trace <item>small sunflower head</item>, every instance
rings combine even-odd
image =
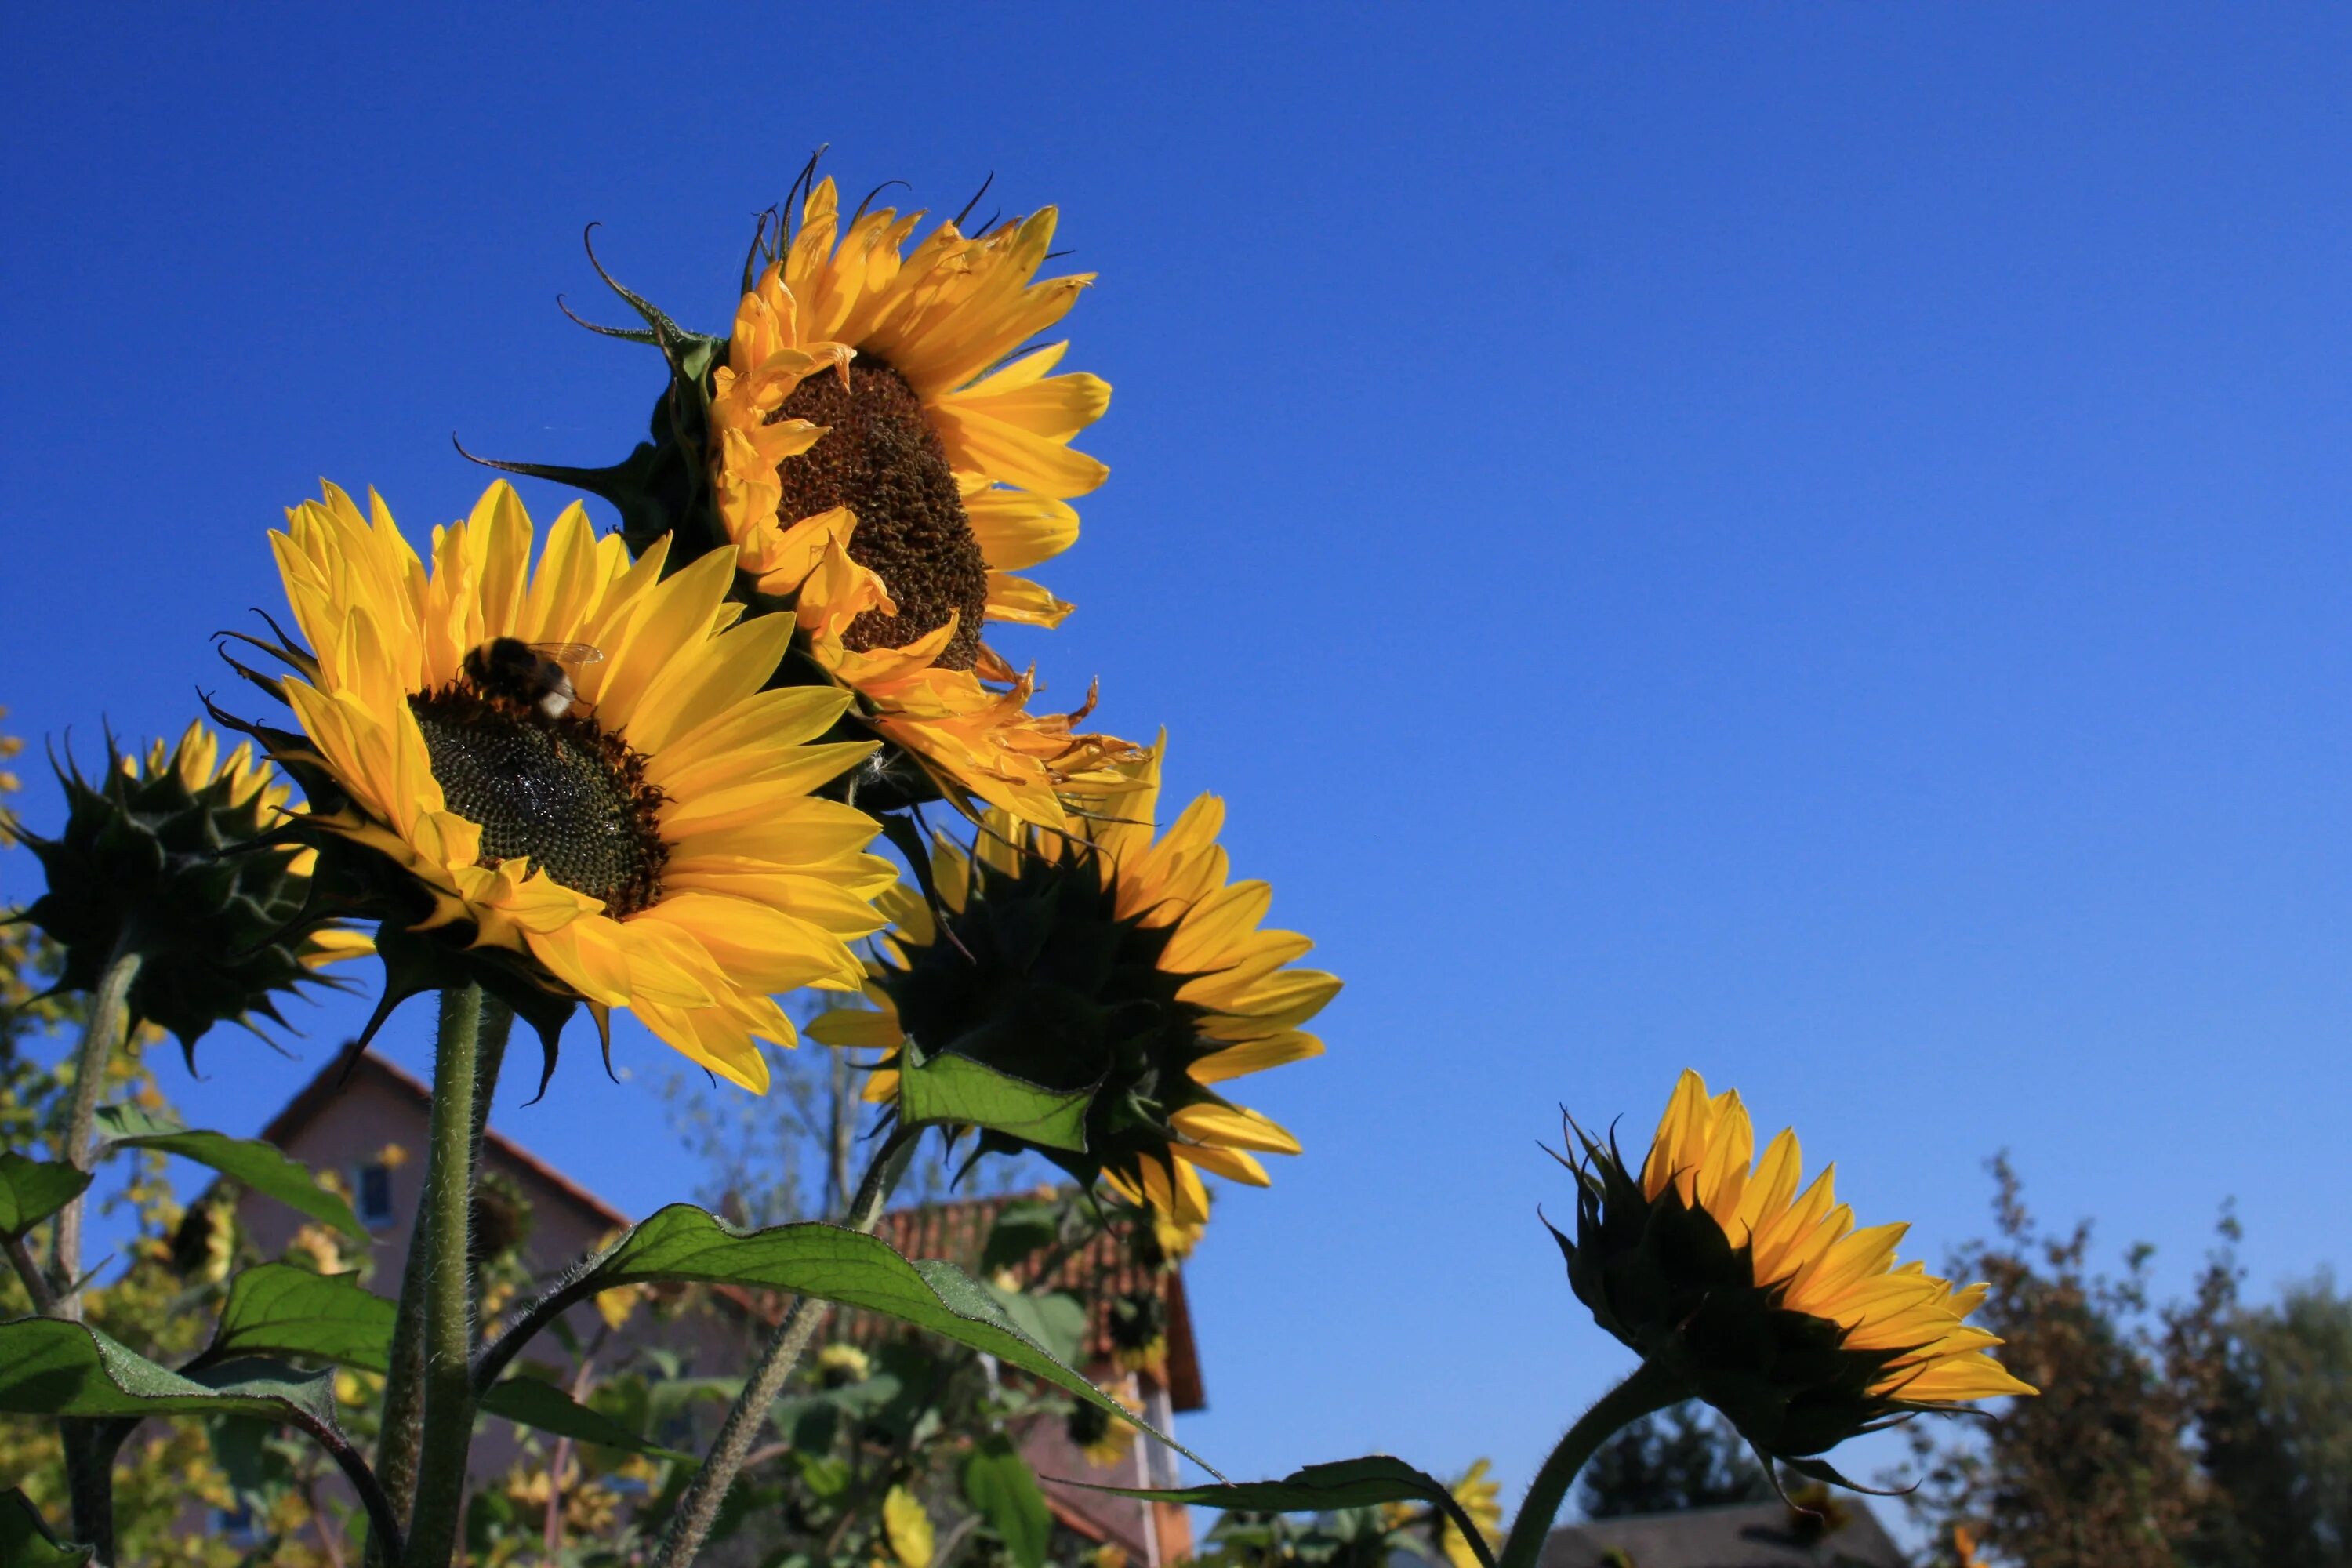
[[[1124,1292],[1112,1300],[1108,1325],[1117,1363],[1124,1370],[1160,1372],[1166,1362],[1168,1317],[1165,1300],[1157,1289]]]
[[[1090,1403],[1076,1403],[1066,1421],[1066,1436],[1097,1468],[1110,1468],[1122,1464],[1136,1443],[1136,1428],[1130,1425],[1115,1419],[1100,1406]],[[1123,1378],[1097,1386],[1133,1415],[1141,1415],[1141,1406],[1129,1389],[1130,1379]]]
[[[1491,1460],[1482,1456],[1447,1489],[1491,1548],[1496,1543],[1502,1520],[1499,1480],[1491,1475]],[[1479,1555],[1442,1512],[1438,1517],[1438,1526],[1442,1532],[1442,1548],[1452,1568],[1479,1568]]]
[[[2000,1340],[1963,1321],[1984,1296],[1983,1285],[1959,1289],[1894,1257],[1906,1226],[1854,1227],[1852,1209],[1834,1201],[1831,1169],[1799,1191],[1800,1152],[1794,1133],[1783,1131],[1751,1166],[1753,1131],[1736,1091],[1711,1097],[1696,1073],[1685,1072],[1643,1165],[1630,1167],[1615,1146],[1571,1128],[1578,1193],[1574,1237],[1555,1229],[1573,1289],[1599,1324],[1726,1416],[1767,1461],[1780,1460],[1815,1479],[1840,1479],[1815,1458],[1847,1438],[1922,1413],[1953,1411],[1978,1398],[2035,1393],[1987,1353]]]
[[[158,741],[144,754],[126,755],[109,738],[105,768],[92,779],[69,759],[56,768],[68,805],[66,824],[55,838],[12,828],[41,861],[48,889],[21,917],[56,942],[64,953],[59,989],[93,990],[116,954],[136,952],[142,962],[129,995],[131,1014],[172,1031],[187,1052],[215,1023],[264,1017],[281,1023],[277,996],[321,979],[320,966],[369,951],[366,936],[312,918],[310,875],[315,858],[282,839],[289,790],[246,744],[222,758],[217,735],[197,721],[172,746]]]
[[[872,1374],[871,1362],[866,1352],[856,1345],[842,1341],[825,1345],[820,1350],[816,1358],[816,1368],[820,1382],[828,1389],[843,1387],[867,1380]]]

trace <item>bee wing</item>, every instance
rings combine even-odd
[[[527,645],[533,652],[562,664],[589,664],[602,662],[605,657],[600,649],[593,645],[575,642],[534,642]]]

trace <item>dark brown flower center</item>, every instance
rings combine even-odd
[[[987,564],[970,525],[941,443],[926,418],[919,399],[898,372],[881,361],[862,354],[851,363],[848,387],[830,371],[803,381],[778,410],[774,419],[804,418],[829,429],[808,451],[782,461],[778,469],[782,493],[779,519],[786,525],[837,506],[848,506],[858,519],[847,550],[852,558],[882,576],[898,608],[894,616],[869,610],[852,622],[843,639],[855,651],[904,646],[959,616],[956,632],[936,661],[941,667],[969,670],[977,661],[987,590]]]
[[[667,851],[656,820],[665,795],[644,779],[644,758],[578,710],[555,718],[504,697],[487,696],[463,679],[439,689],[409,698],[448,809],[482,828],[480,865],[521,857],[566,889],[602,900],[614,919],[635,913],[656,901]]]

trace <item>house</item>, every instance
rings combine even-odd
[[[429,1111],[429,1086],[373,1052],[348,1064],[340,1057],[274,1116],[260,1136],[315,1170],[336,1173],[373,1237],[371,1288],[396,1295],[408,1253],[409,1224],[421,1193]],[[1085,1373],[1099,1384],[1123,1387],[1152,1426],[1170,1432],[1174,1415],[1203,1408],[1201,1377],[1181,1274],[1120,1273],[1116,1247],[1107,1239],[1063,1264],[1061,1277],[1073,1283],[1104,1272],[1109,1279],[1088,1328]],[[550,1279],[632,1221],[575,1180],[541,1161],[493,1125],[484,1133],[483,1171],[508,1183],[529,1205],[532,1222],[520,1251],[535,1279]],[[654,1345],[676,1356],[688,1376],[739,1376],[783,1303],[743,1291],[719,1290],[706,1311],[664,1319],[639,1311],[614,1333],[616,1349]],[[1186,1510],[1049,1484],[1047,1493],[1058,1524],[1083,1540],[1118,1548],[1142,1568],[1179,1562],[1192,1553]],[[888,1212],[877,1232],[908,1257],[948,1260],[973,1270],[1003,1198],[978,1198]],[[1043,1424],[1022,1436],[1023,1448],[1038,1475],[1111,1486],[1147,1487],[1177,1485],[1173,1454],[1141,1440],[1113,1468],[1096,1467],[1071,1446],[1057,1422]],[[1160,1291],[1169,1345],[1161,1372],[1125,1372],[1114,1358],[1108,1315],[1110,1297],[1135,1289]],[[304,1218],[267,1197],[247,1193],[238,1202],[238,1219],[266,1256],[278,1256],[305,1237]],[[484,1479],[507,1469],[516,1453],[511,1429],[492,1420],[477,1441],[473,1468]],[[585,1303],[567,1315],[576,1333],[590,1339],[603,1325]],[[856,1338],[878,1332],[875,1325],[845,1321],[827,1325],[827,1336]]]
[[[1861,1499],[1842,1494],[1820,1500],[1820,1513],[1803,1513],[1779,1500],[1597,1520],[1552,1531],[1538,1557],[1538,1568],[1904,1568],[1908,1562]]]

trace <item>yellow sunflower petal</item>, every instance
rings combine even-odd
[[[761,1042],[791,1043],[791,1026],[768,992],[796,987],[856,988],[863,965],[845,942],[879,926],[869,900],[887,883],[887,863],[865,852],[877,827],[853,809],[807,794],[863,756],[866,747],[813,745],[850,700],[840,691],[763,692],[792,636],[790,622],[744,620],[731,603],[732,552],[715,551],[667,575],[663,541],[631,563],[617,540],[599,540],[576,507],[557,520],[535,571],[532,524],[511,489],[500,482],[460,521],[435,531],[428,569],[372,492],[366,515],[340,489],[292,510],[271,544],[312,664],[283,687],[304,733],[301,760],[333,775],[350,806],[316,821],[317,831],[383,856],[429,894],[433,912],[417,928],[511,952],[547,986],[601,1008],[633,1007],[663,1039],[739,1083],[765,1084]],[[478,660],[498,638],[583,646],[588,655],[564,667],[574,698],[562,712]],[[356,942],[319,942],[311,963],[348,955]],[[239,777],[265,788],[257,763],[238,761]]]

